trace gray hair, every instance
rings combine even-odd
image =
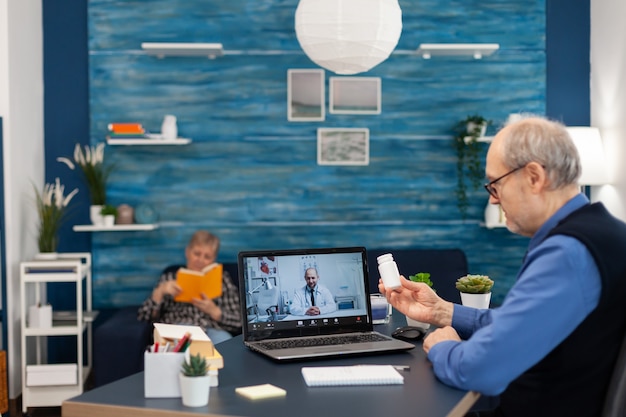
[[[550,189],[558,189],[577,183],[582,169],[578,151],[564,125],[558,122],[535,116],[531,116],[515,122],[507,126],[506,134],[503,138],[503,163],[512,169],[524,166],[531,162],[536,162],[543,166],[546,171],[551,184]]]
[[[192,236],[187,246],[189,248],[190,248],[196,245],[205,246],[210,246],[214,248],[216,256],[219,250],[220,244],[220,239],[215,235],[205,230],[197,230]]]

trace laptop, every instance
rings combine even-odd
[[[239,286],[243,323],[243,342],[248,348],[278,361],[306,359],[357,354],[368,354],[413,349],[415,345],[382,334],[373,330],[366,251],[364,247],[244,251],[238,253]]]

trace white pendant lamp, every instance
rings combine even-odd
[[[398,43],[402,29],[402,13],[397,0],[300,0],[295,15],[295,27],[297,39],[307,56],[318,65],[339,75],[349,75],[365,72],[387,59]]]

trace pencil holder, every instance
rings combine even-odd
[[[28,319],[29,327],[32,328],[48,328],[52,327],[52,306],[48,304],[49,305],[41,305],[37,304],[29,307]]]

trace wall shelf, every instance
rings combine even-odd
[[[108,232],[131,231],[149,231],[154,230],[159,228],[159,224],[129,224],[127,225],[115,225],[111,226],[93,225],[74,225],[72,229],[76,232]]]
[[[155,43],[145,42],[141,44],[141,48],[151,55],[155,55],[160,58],[164,58],[166,56],[185,56],[189,57],[198,56],[205,56],[212,59],[223,55],[223,45],[220,43]]]
[[[190,143],[192,139],[186,138],[166,139],[144,138],[112,138],[107,135],[106,140],[108,145],[138,146],[145,145],[185,145]]]
[[[419,54],[425,59],[429,59],[433,56],[471,56],[476,59],[480,59],[485,56],[489,56],[499,49],[499,44],[495,43],[473,44],[449,43],[451,44],[432,44],[422,43],[416,51]]]

